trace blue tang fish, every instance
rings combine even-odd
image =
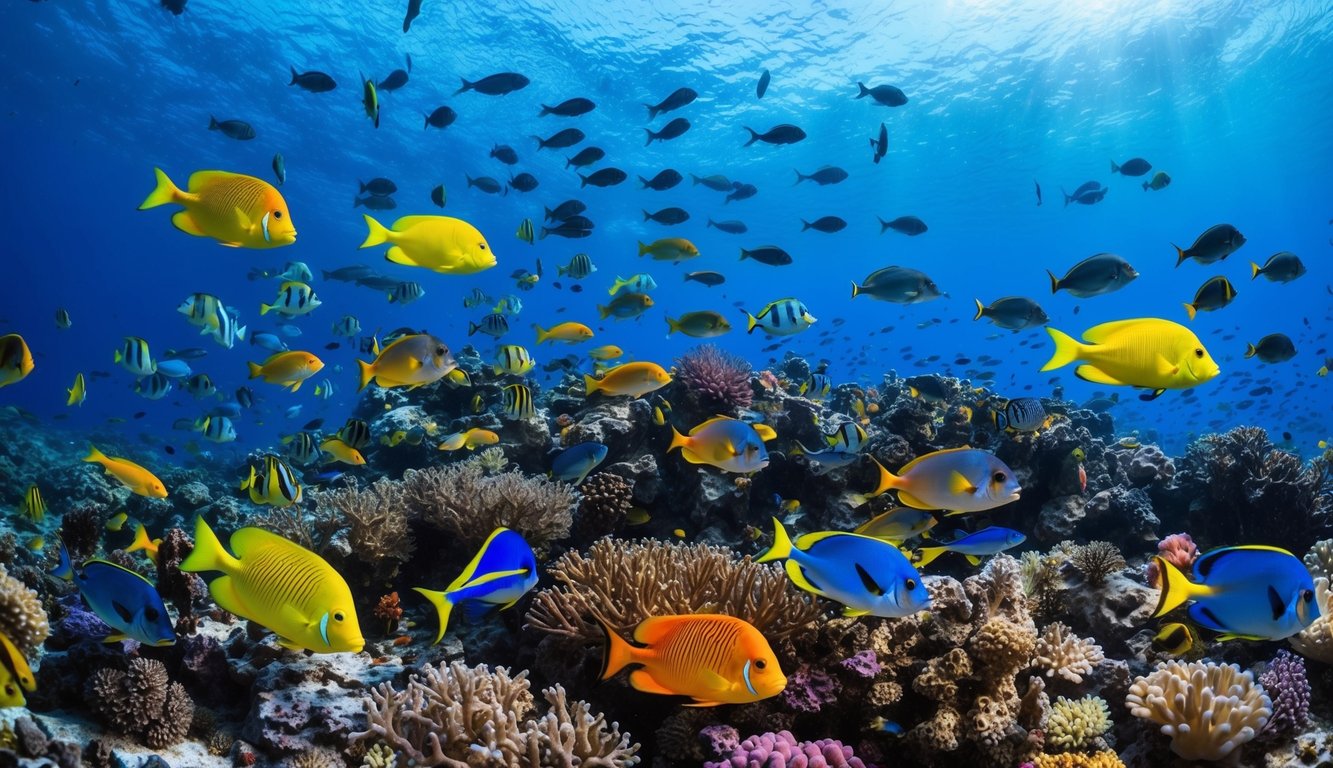
[[[494,530],[461,574],[443,591],[434,591],[419,587],[413,588],[435,605],[439,615],[439,630],[434,642],[438,644],[445,634],[453,606],[467,602],[464,607],[470,618],[476,618],[498,604],[503,610],[513,606],[521,597],[534,587],[538,579],[537,563],[533,551],[522,535],[503,526]]]
[[[969,563],[979,566],[982,556],[994,555],[1021,544],[1026,540],[1026,535],[1016,530],[995,526],[991,526],[981,530],[961,536],[949,542],[930,547],[922,547],[914,553],[913,562],[919,569],[924,567],[945,552],[957,552],[965,555]]]
[[[556,479],[578,485],[607,457],[608,449],[604,444],[593,442],[586,442],[571,447],[563,451],[553,459],[551,475]]]
[[[88,560],[79,568],[72,566],[67,550],[61,545],[59,565],[52,573],[57,577],[74,582],[91,610],[106,624],[116,631],[102,640],[108,642],[131,639],[147,645],[168,646],[176,643],[176,636],[168,613],[161,597],[153,585],[141,575],[110,562],[99,560]]]
[[[846,606],[843,612],[846,616],[872,615],[889,618],[903,617],[928,608],[929,597],[920,575],[898,548],[883,540],[857,534],[831,531],[805,534],[793,542],[780,521],[774,518],[775,540],[773,546],[754,561],[760,563],[784,559],[786,572],[795,585],[808,592],[834,600]]]
[[[1193,564],[1193,582],[1174,565],[1159,556],[1153,558],[1161,575],[1161,593],[1153,618],[1160,617],[1190,600],[1188,613],[1194,623],[1220,633],[1219,639],[1281,640],[1296,634],[1311,624],[1319,614],[1311,575],[1302,562],[1288,551],[1273,547],[1255,545],[1220,548],[1204,553]]]

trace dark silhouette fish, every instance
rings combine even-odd
[[[689,219],[689,215],[687,211],[678,207],[668,207],[651,214],[646,210],[642,211],[645,221],[651,220],[661,224],[672,225],[683,223]]]
[[[1210,228],[1200,235],[1187,250],[1173,244],[1178,254],[1177,267],[1186,260],[1191,258],[1202,264],[1208,264],[1224,259],[1246,243],[1246,238],[1231,224],[1219,224]]]
[[[475,178],[465,175],[468,187],[475,187],[487,194],[496,194],[501,192],[503,188],[497,180],[491,177],[485,176]]]
[[[539,184],[538,180],[531,174],[526,172],[522,172],[515,176],[512,176],[509,182],[509,186],[517,191],[526,193],[535,189]]]
[[[575,167],[585,167],[599,161],[605,157],[605,151],[597,147],[586,147],[578,152],[574,157],[567,159],[566,168]]]
[[[764,96],[769,86],[771,78],[769,70],[764,70],[759,79],[756,89],[757,98],[762,99]]]
[[[406,33],[408,32],[412,23],[418,16],[420,12],[422,0],[409,0],[407,9],[403,24],[403,32]]]
[[[844,169],[834,166],[825,166],[808,175],[802,174],[799,170],[795,170],[797,178],[796,185],[808,179],[820,185],[836,184],[848,178],[848,174]]]
[[[592,222],[584,217],[575,215],[561,222],[558,226],[549,228],[543,226],[540,237],[544,238],[550,235],[554,235],[566,238],[584,238],[590,235],[594,227]]]
[[[924,221],[914,216],[902,216],[886,222],[882,219],[878,219],[881,226],[881,234],[888,229],[892,229],[903,234],[910,236],[916,236],[926,232],[928,228]]]
[[[569,128],[560,131],[545,139],[538,136],[531,136],[538,144],[538,150],[549,148],[568,148],[583,141],[586,137],[582,131],[576,128]]]
[[[1151,170],[1152,166],[1147,160],[1135,157],[1129,160],[1124,163],[1119,165],[1111,160],[1111,172],[1133,177],[1143,176]]]
[[[657,191],[664,191],[672,188],[679,184],[683,179],[680,173],[672,169],[668,168],[660,172],[651,179],[646,179],[640,175],[639,179],[645,189],[651,189]]]
[[[876,102],[882,105],[892,107],[902,106],[909,100],[902,90],[894,86],[888,85],[882,85],[871,88],[867,88],[863,83],[858,82],[859,94],[855,97],[859,99],[869,96]]]
[[[399,190],[396,185],[392,180],[382,177],[372,178],[369,182],[358,182],[362,194],[368,193],[377,196],[387,196],[395,193]]]
[[[581,183],[581,187],[588,186],[607,187],[617,185],[626,180],[627,174],[622,170],[613,167],[609,167],[597,171],[587,176],[580,174]]]
[[[694,281],[711,287],[723,284],[725,281],[725,276],[720,273],[712,271],[697,271],[695,272],[687,273],[684,277],[686,281]]]
[[[489,156],[507,165],[515,165],[518,161],[518,157],[515,150],[511,147],[507,145],[495,145],[491,151]]]
[[[543,117],[549,114],[566,117],[576,117],[592,111],[596,106],[594,102],[589,99],[581,97],[576,97],[567,100],[555,106],[542,105],[539,117]]]
[[[699,185],[701,184],[710,189],[722,192],[729,192],[733,187],[732,182],[724,176],[720,175],[713,175],[705,177],[700,177],[691,173],[694,185]]]
[[[253,140],[256,136],[256,132],[250,124],[239,120],[231,120],[219,121],[214,117],[210,115],[209,130],[215,130],[230,138],[237,140]]]
[[[1040,184],[1034,179],[1035,194],[1036,193],[1037,206],[1040,207],[1042,204],[1042,196]]]
[[[336,81],[328,74],[318,71],[310,71],[303,73],[298,73],[294,67],[290,67],[291,73],[291,80],[288,86],[295,85],[309,92],[320,93],[331,91],[336,88]]]
[[[684,118],[675,118],[666,124],[661,131],[655,133],[650,129],[645,129],[647,136],[646,146],[651,144],[654,140],[661,141],[665,141],[678,137],[690,129],[690,122]]]
[[[877,138],[870,139],[870,144],[873,151],[873,162],[877,165],[886,154],[888,146],[887,125],[881,122],[880,130]]]
[[[451,108],[447,106],[440,106],[428,115],[425,116],[425,127],[434,127],[442,129],[447,127],[456,121],[457,117],[457,113]]]
[[[581,201],[574,199],[570,199],[557,205],[554,209],[550,208],[544,208],[544,216],[547,221],[562,221],[568,219],[573,216],[583,213],[586,209],[586,205]]]
[[[751,259],[770,266],[781,266],[791,264],[793,260],[789,253],[780,247],[768,245],[752,249],[740,248],[740,260]]]
[[[802,231],[813,229],[820,232],[827,233],[834,233],[840,231],[846,227],[846,221],[839,217],[830,215],[822,217],[812,222],[802,219]]]
[[[392,197],[386,196],[370,195],[364,197],[354,196],[354,208],[359,207],[364,207],[371,210],[381,211],[397,209],[396,202]]]
[[[757,141],[775,145],[784,145],[796,143],[806,138],[805,132],[797,126],[789,124],[781,124],[761,134],[748,127],[744,128],[750,133],[751,137],[743,146],[748,147]]]
[[[648,111],[650,120],[654,119],[660,114],[678,109],[694,101],[699,94],[690,88],[683,87],[678,89],[657,105],[644,104]]]
[[[1064,204],[1066,207],[1072,202],[1088,205],[1098,202],[1104,197],[1106,191],[1097,181],[1088,181],[1079,186],[1072,195],[1066,192],[1061,187],[1061,191],[1064,197]]]
[[[160,6],[178,16],[183,14],[188,1],[189,0],[161,0]]]
[[[522,74],[505,72],[490,75],[473,82],[462,78],[462,86],[454,93],[456,94],[471,90],[487,95],[500,96],[522,89],[530,83],[529,79]]]
[[[758,190],[754,185],[737,182],[733,182],[733,191],[724,199],[724,204],[734,200],[738,201],[750,198],[757,194]]]
[[[726,220],[718,222],[708,218],[707,225],[718,229],[723,232],[731,234],[743,234],[747,232],[748,228],[746,224],[737,220]]]

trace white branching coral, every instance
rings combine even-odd
[[[1314,578],[1328,578],[1333,577],[1333,539],[1325,539],[1315,543],[1303,558],[1304,563]]]
[[[1328,664],[1333,664],[1333,589],[1328,578],[1319,578],[1315,580],[1316,602],[1320,610],[1320,616],[1301,632],[1289,638],[1289,642],[1295,650],[1303,656]]]
[[[1171,738],[1171,750],[1186,760],[1219,760],[1253,738],[1265,726],[1272,714],[1272,702],[1249,672],[1242,672],[1238,666],[1196,662],[1185,664],[1174,661],[1159,665],[1151,675],[1135,679],[1126,698],[1126,705],[1136,717],[1160,724],[1160,731]]]
[[[1074,634],[1070,627],[1060,622],[1055,622],[1046,627],[1037,641],[1034,665],[1044,670],[1047,677],[1059,676],[1076,684],[1083,683],[1083,676],[1089,674],[1104,658],[1103,649],[1091,639],[1083,639]]]

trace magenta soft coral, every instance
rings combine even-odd
[[[1199,549],[1188,533],[1178,533],[1166,536],[1158,542],[1159,556],[1176,567],[1187,571],[1199,554]],[[1155,562],[1149,561],[1147,576],[1149,584],[1156,584],[1158,575]]]
[[[812,742],[798,742],[790,732],[785,730],[777,733],[767,733],[747,738],[729,755],[721,755],[722,760],[705,762],[704,768],[866,768],[865,763],[854,755],[853,749],[836,740],[824,739]]]

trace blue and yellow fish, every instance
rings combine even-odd
[[[991,526],[975,532],[960,536],[949,542],[921,548],[914,552],[912,561],[919,568],[923,568],[945,552],[957,552],[965,555],[970,564],[979,565],[983,556],[994,555],[1019,545],[1026,539],[1026,535],[1016,530],[995,526]]]
[[[1192,581],[1176,566],[1159,556],[1153,558],[1161,576],[1161,592],[1153,618],[1159,617],[1189,602],[1188,614],[1195,624],[1222,634],[1218,639],[1280,640],[1297,634],[1319,617],[1312,576],[1300,559],[1285,550],[1268,546],[1253,545],[1221,548],[1207,552],[1194,560]]]
[[[565,481],[577,486],[606,458],[609,449],[606,445],[594,442],[585,442],[568,448],[555,457],[552,463],[551,475],[556,479]]]
[[[90,609],[106,624],[115,631],[102,640],[112,642],[129,639],[151,646],[170,646],[177,641],[170,617],[156,588],[141,575],[113,563],[101,560],[89,560],[77,568],[72,565],[66,548],[62,545],[57,566],[52,573],[59,578],[74,582]]]
[[[459,576],[442,592],[418,587],[414,588],[435,606],[439,615],[439,629],[434,642],[439,643],[445,633],[453,607],[466,602],[464,609],[472,619],[499,605],[502,610],[512,607],[521,597],[534,587],[538,579],[537,563],[533,551],[522,535],[509,529],[502,527],[492,532],[475,556]]]

